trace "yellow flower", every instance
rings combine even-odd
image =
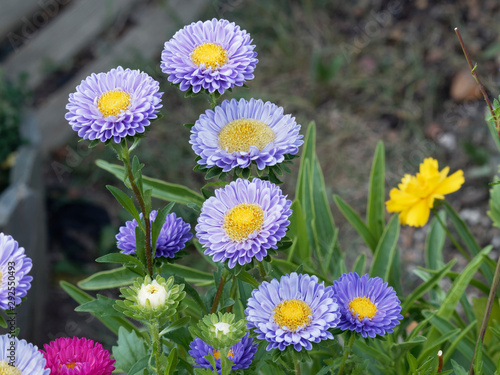
[[[443,199],[446,194],[452,193],[458,190],[464,182],[463,171],[459,170],[448,177],[449,167],[444,168],[442,171],[438,171],[438,161],[432,158],[426,158],[420,166],[420,172],[414,176],[407,174],[404,176],[397,188],[393,188],[390,192],[390,200],[386,202],[386,207],[389,212],[400,212],[400,224],[412,226],[420,227],[426,224],[435,199]]]

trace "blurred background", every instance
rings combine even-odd
[[[138,150],[146,175],[198,189],[205,184],[204,177],[193,172],[195,156],[188,143],[189,130],[181,125],[194,122],[210,106],[204,96],[185,99],[160,70],[160,54],[164,43],[186,24],[215,17],[233,21],[251,34],[259,58],[254,80],[247,83],[249,89],[237,88],[223,98],[258,98],[276,103],[295,116],[305,131],[312,120],[317,124],[317,149],[330,196],[338,194],[364,216],[371,160],[378,140],[384,141],[386,152],[386,192],[397,184],[405,173],[414,174],[425,157],[437,158],[441,168],[464,169],[466,182],[460,191],[450,196],[452,204],[471,228],[480,245],[493,244],[492,258],[497,259],[500,242],[500,233],[487,217],[489,185],[495,176],[500,159],[484,119],[485,104],[467,66],[453,28],[458,27],[491,99],[500,94],[500,3],[496,0],[428,1],[371,0],[344,2],[321,0],[284,1],[218,0],[100,0],[0,0],[0,230],[13,236],[34,260],[33,287],[19,311],[18,325],[23,336],[39,346],[61,336],[87,336],[108,346],[115,340],[90,314],[73,312],[77,304],[59,288],[60,279],[74,283],[105,267],[94,262],[94,258],[116,250],[114,235],[128,218],[105,188],[106,183],[121,187],[121,182],[94,165],[97,158],[115,162],[116,156],[102,145],[90,150],[77,137],[63,117],[69,93],[91,73],[106,72],[118,65],[146,71],[162,84],[164,118],[154,123]],[[403,227],[400,240],[402,265],[408,273],[407,285],[416,279],[410,272],[422,263],[426,228]],[[331,201],[340,241],[348,263],[366,248]],[[284,191],[293,199],[296,174],[285,176]],[[195,212],[179,206],[174,209],[195,227]],[[460,258],[459,267],[466,262],[451,246],[445,256]]]

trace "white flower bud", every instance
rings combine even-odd
[[[146,306],[146,300],[149,300],[151,307],[154,309],[160,306],[164,305],[167,296],[167,292],[164,286],[159,284],[156,280],[153,280],[151,284],[143,284],[137,295],[138,301],[142,306]]]
[[[222,322],[221,322],[214,324],[215,330],[215,334],[217,335],[220,330],[223,334],[228,334],[230,331],[230,324]]]

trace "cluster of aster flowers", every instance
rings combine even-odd
[[[205,92],[211,99],[212,107],[199,117],[191,129],[190,141],[199,166],[224,172],[247,170],[256,167],[258,176],[297,154],[303,142],[299,124],[281,106],[255,99],[226,100],[216,106],[217,97],[251,79],[258,59],[250,34],[225,19],[193,23],[178,31],[165,45],[161,57],[161,68],[170,82],[189,94]],[[205,316],[196,327],[189,327],[193,338],[189,353],[195,359],[195,366],[221,372],[221,352],[229,359],[233,370],[249,368],[257,350],[257,344],[247,331],[252,329],[257,340],[267,340],[267,350],[311,350],[315,343],[333,339],[332,329],[348,330],[370,338],[392,332],[401,319],[401,305],[395,291],[379,277],[360,276],[355,273],[345,274],[328,287],[315,276],[292,273],[269,282],[265,281],[253,291],[244,311],[247,320],[234,321],[233,314],[213,314]],[[290,220],[292,203],[278,186],[268,180],[270,174],[261,178],[246,179],[239,178],[219,189],[203,203],[195,230],[198,241],[214,262],[225,262],[229,269],[269,259],[270,249],[277,249],[279,243],[285,236]],[[141,136],[162,107],[158,83],[143,72],[118,67],[106,73],[93,74],[82,82],[70,96],[66,118],[80,137],[87,140],[119,143],[126,138]],[[426,212],[435,200],[457,189],[462,182],[460,173],[447,177],[448,170],[437,171],[437,162],[429,160],[415,178],[405,177],[398,191],[391,191],[391,201],[387,202],[388,210],[401,212],[401,222],[418,225],[427,220]],[[115,308],[130,317],[148,324],[152,321],[164,321],[177,313],[180,302],[185,297],[184,285],[174,285],[174,278],[146,277],[137,279],[131,287],[121,289],[123,301],[117,301]],[[57,340],[41,351],[52,373],[69,374],[69,368],[81,369],[79,373],[103,375],[112,372],[113,362],[101,347],[90,340],[73,338]],[[156,257],[174,258],[192,237],[191,226],[172,212],[162,225],[156,244]],[[120,228],[116,236],[117,246],[124,254],[134,255],[136,251],[136,229],[140,224],[134,218]],[[429,191],[425,197],[412,193],[427,182]],[[149,217],[151,223],[157,219],[158,211],[152,210]],[[100,369],[89,368],[92,356]],[[415,198],[405,207],[407,195]]]

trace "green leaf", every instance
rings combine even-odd
[[[142,338],[137,335],[135,331],[128,331],[124,328],[120,327],[118,334],[117,346],[113,346],[112,349],[113,355],[116,361],[115,366],[125,372],[133,374],[133,372],[130,372],[131,368],[144,357],[147,355],[147,349],[146,344]]]
[[[376,250],[378,242],[369,229],[358,214],[344,201],[338,196],[334,194],[334,200],[337,206],[344,216],[354,228],[361,237],[367,246],[371,249],[374,254]]]
[[[251,285],[255,288],[257,288],[261,285],[260,284],[251,274],[244,270],[242,270],[237,276],[239,280],[240,280]]]
[[[370,187],[367,210],[367,223],[370,230],[374,237],[379,240],[383,232],[385,224],[385,156],[383,143],[379,141],[376,148],[375,155],[373,160],[370,178]]]
[[[5,328],[7,328],[7,323],[3,315],[0,315],[0,327]]]
[[[445,352],[443,358],[443,364],[446,364],[452,356],[457,347],[468,334],[476,325],[476,321],[472,321],[465,329],[461,329],[460,333],[452,342]]]
[[[396,246],[399,236],[400,228],[399,215],[393,215],[386,227],[375,251],[375,252],[370,271],[370,276],[373,277],[379,276],[385,281],[389,279],[394,255],[397,248]]]
[[[448,272],[453,266],[456,262],[456,260],[453,260],[450,262],[425,282],[419,286],[405,298],[402,304],[402,309],[401,314],[404,315],[407,313],[417,299],[421,297],[436,285],[437,285],[442,278],[445,277]]]
[[[363,275],[365,273],[366,259],[366,255],[363,253],[361,253],[357,258],[354,264],[353,268],[353,272],[355,272],[359,275]]]
[[[453,360],[451,360],[452,366],[453,366],[454,374],[457,375],[468,375],[468,371],[467,371],[455,361]]]
[[[149,369],[149,365],[150,355],[149,354],[145,356],[144,356],[131,367],[128,373],[130,375],[148,375],[150,374]]]
[[[184,186],[177,184],[169,183],[156,179],[144,176],[142,176],[143,182],[146,188],[152,189],[152,196],[169,202],[174,202],[186,205],[189,203],[193,203],[199,207],[203,204],[204,200],[203,196]],[[112,164],[102,160],[97,160],[96,165],[114,175],[121,180],[124,172],[123,166]]]
[[[129,269],[124,267],[121,267],[111,270],[102,271],[94,274],[80,281],[78,284],[79,287],[86,290],[98,290],[107,289],[131,285],[138,275]]]
[[[142,228],[142,225],[139,214],[133,202],[133,199],[120,190],[120,189],[110,185],[106,185],[106,187],[112,194],[115,198],[122,206],[124,208],[130,213],[139,224]]]
[[[287,235],[291,237],[293,241],[293,245],[289,251],[288,257],[288,261],[294,260],[294,254],[299,259],[305,262],[311,262],[311,246],[309,245],[307,227],[305,218],[303,214],[300,201],[294,200],[291,206],[292,214],[290,218],[290,224],[288,228]]]
[[[483,319],[487,304],[488,297],[483,297],[481,298],[472,298],[472,307],[475,318],[477,322],[477,333],[479,333],[481,323]],[[492,327],[494,319],[495,320],[500,323],[500,307],[498,299],[494,299],[488,322],[488,326]],[[487,329],[483,341],[486,347],[488,347],[493,337],[493,333]]]
[[[442,268],[444,264],[443,259],[443,250],[446,236],[446,232],[440,223],[437,218],[433,218],[430,224],[429,230],[428,234],[426,238],[425,249],[425,253],[426,267],[432,269],[436,270]],[[446,215],[444,211],[440,211],[438,214],[442,222],[445,223],[446,221]]]
[[[173,375],[176,370],[177,366],[178,361],[179,362],[177,354],[177,349],[175,346],[171,351],[168,357],[167,362],[168,363],[165,369],[164,374],[165,375]]]
[[[114,333],[118,334],[120,327],[124,327],[126,329],[130,331],[134,330],[135,331],[138,329],[126,319],[121,317],[111,316],[103,317],[97,316],[98,319],[109,329]],[[71,284],[61,280],[60,285],[77,303],[82,304],[95,300],[93,297]]]
[[[437,353],[440,348],[449,340],[455,336],[460,332],[460,328],[456,328],[450,331],[443,333],[433,341],[427,341],[425,348],[420,354],[417,360],[420,365],[432,354]]]
[[[459,235],[465,244],[472,256],[476,256],[481,250],[476,240],[475,240],[466,224],[455,211],[451,205],[447,201],[442,201],[443,207],[445,208],[446,212],[452,221]],[[481,270],[486,279],[490,285],[492,284],[494,272],[494,266],[492,267],[486,263],[481,266]]]
[[[144,265],[135,257],[131,255],[120,253],[111,253],[100,257],[96,259],[96,262],[101,263],[118,263],[124,265],[133,265],[137,266],[143,270],[145,275],[147,271]]]
[[[121,316],[121,314],[116,311],[113,307],[116,301],[115,299],[109,298],[105,296],[97,294],[97,299],[83,304],[75,308],[75,311],[80,312],[88,312],[100,317],[111,316]]]
[[[172,323],[167,327],[160,332],[159,335],[160,337],[170,332],[172,332],[187,325],[191,321],[191,317],[184,317],[177,320]]]
[[[213,278],[212,274],[195,269],[190,267],[177,264],[164,263],[161,268],[160,273],[163,277],[163,274],[167,274],[168,276],[173,275],[177,275],[182,277],[189,283],[201,284],[206,285],[213,285]]]
[[[490,190],[489,211],[487,211],[488,216],[492,219],[494,227],[500,228],[500,184],[495,184]],[[500,182],[496,177],[494,182]]]

